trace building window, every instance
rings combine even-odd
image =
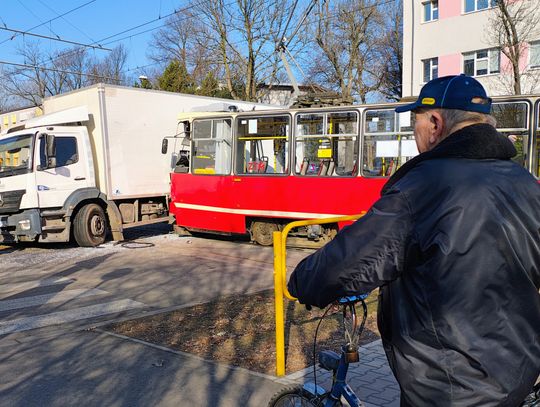
[[[465,12],[467,13],[486,9],[494,7],[496,7],[497,3],[498,0],[465,0]]]
[[[438,20],[438,1],[436,0],[431,0],[433,1],[428,1],[423,3],[424,15],[424,21],[427,22],[431,21]]]
[[[423,60],[423,73],[424,71],[423,77],[424,83],[426,83],[433,79],[437,78],[438,76],[438,58],[430,58],[432,59]]]
[[[491,49],[487,50],[481,50],[469,53],[463,53],[464,63],[463,71],[466,75],[473,76],[479,76],[497,73],[500,73],[500,51],[497,49]]]
[[[530,67],[539,68],[540,66],[540,41],[536,42],[534,42],[530,43]]]

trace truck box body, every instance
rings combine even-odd
[[[103,234],[111,230],[116,241],[122,238],[122,227],[168,218],[168,198],[170,194],[170,173],[179,158],[182,138],[175,137],[179,128],[177,119],[178,113],[209,109],[219,104],[222,109],[232,105],[241,110],[263,109],[271,106],[253,103],[110,85],[99,84],[45,99],[42,106],[43,115],[28,119],[20,127],[24,130],[10,129],[0,136],[0,195],[14,204],[17,210],[0,207],[0,241],[14,240],[67,241],[72,234],[81,245],[92,246],[103,241]],[[163,137],[169,137],[168,154],[163,154],[161,148]],[[90,236],[98,234],[101,238],[92,240]]]

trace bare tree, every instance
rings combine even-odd
[[[111,51],[106,57],[101,60],[95,61],[89,65],[89,72],[92,76],[88,76],[88,80],[89,84],[100,82],[119,85],[126,83],[126,76],[124,72],[128,55],[124,46],[120,44]]]
[[[310,71],[311,79],[330,87],[339,92],[344,99],[356,98],[361,103],[365,102],[368,94],[379,89],[381,80],[380,73],[380,62],[378,50],[379,43],[377,39],[381,37],[383,32],[383,17],[380,12],[377,0],[338,0],[334,2],[324,2],[320,4],[315,23],[313,55]]]
[[[199,82],[205,77],[209,69],[208,62],[212,57],[210,50],[199,40],[208,36],[206,27],[201,22],[189,9],[168,18],[164,27],[154,34],[150,44],[148,57],[155,62],[162,66],[162,70],[172,61],[179,61],[188,68],[192,77]]]
[[[387,6],[385,14],[386,18],[385,25],[385,31],[379,43],[380,63],[381,67],[380,86],[378,90],[387,100],[398,101],[402,95],[403,50],[403,28],[402,1],[399,0]]]
[[[114,83],[119,84],[125,82],[124,68],[126,63],[127,53],[123,46],[118,46],[102,60],[91,60],[85,48],[77,47],[58,52],[47,54],[40,47],[38,43],[31,43],[27,42],[24,47],[19,49],[18,53],[24,62],[18,66],[4,69],[0,82],[0,86],[5,94],[17,101],[19,105],[24,106],[30,105],[39,106],[44,98],[77,89],[98,82]]]
[[[25,66],[17,66],[10,68],[4,69],[1,86],[4,92],[19,101],[21,105],[27,105],[38,106],[44,97],[54,94],[54,85],[49,84],[49,78],[47,72],[38,68],[45,58],[43,54],[36,43],[27,42],[25,47],[18,50],[18,53],[23,59]]]
[[[537,0],[522,0],[518,1],[508,0],[499,0],[490,18],[487,31],[487,42],[497,47],[508,60],[508,67],[502,66],[503,70],[509,71],[511,79],[507,90],[514,94],[522,94],[524,87],[529,87],[528,92],[533,90],[538,79],[538,73],[532,72],[522,64],[525,49],[532,40],[538,39],[540,31],[540,12]]]
[[[257,85],[263,82],[274,81],[281,67],[275,48],[283,34],[284,26],[292,10],[291,0],[236,0],[232,2],[221,0],[200,0],[189,5],[191,15],[184,14],[175,16],[165,28],[154,37],[154,45],[153,58],[157,61],[166,64],[174,59],[185,62],[190,74],[199,86],[210,72],[219,82],[224,85],[235,99],[257,100]]]

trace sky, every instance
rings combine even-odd
[[[144,67],[152,63],[147,57],[151,37],[165,22],[166,16],[185,6],[185,2],[180,0],[22,0],[1,0],[0,5],[0,62],[26,63],[16,52],[17,47],[23,47],[27,41],[37,42],[47,52],[71,48],[75,45],[52,40],[19,34],[4,29],[23,31],[50,37],[60,37],[61,39],[89,45],[99,44],[106,48],[113,48],[122,43],[128,52],[127,69],[129,74],[136,77],[144,71]],[[107,51],[89,48],[90,53],[101,59]]]

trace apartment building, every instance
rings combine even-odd
[[[417,95],[424,83],[436,77],[464,73],[476,77],[486,88],[489,95],[504,95],[513,94],[512,68],[509,59],[501,52],[500,43],[493,34],[494,28],[502,27],[496,16],[497,0],[403,0],[403,97]],[[540,27],[529,27],[524,21],[539,10],[540,0],[505,0],[510,7],[521,7],[528,12],[521,16],[521,21],[518,28],[520,36],[526,39],[521,46],[521,57],[519,61],[519,70],[522,83],[522,94],[531,93],[540,93]]]

